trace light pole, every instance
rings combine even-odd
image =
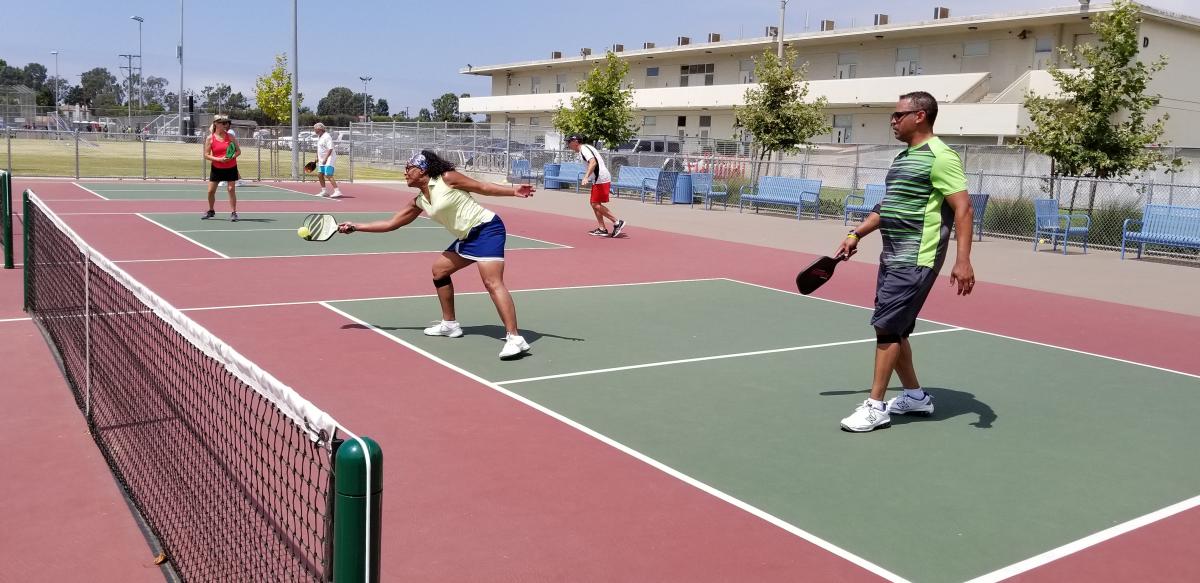
[[[128,73],[127,82],[129,93],[127,97],[128,115],[128,128],[132,129],[133,126],[132,121],[132,82],[133,68],[132,63],[133,55],[129,54],[122,54],[118,57],[126,58],[128,64],[126,68]]]
[[[144,19],[139,16],[136,15],[129,17],[138,23],[138,38],[139,40],[137,57],[138,63],[137,67],[138,71],[138,85],[139,91],[138,100],[139,108],[144,108],[144,102],[142,94],[141,96],[142,80],[142,24],[144,23]]]
[[[178,125],[180,132],[181,139],[186,135],[185,131],[183,113],[183,105],[184,81],[183,54],[184,24],[184,0],[180,0],[180,32],[179,43],[177,47],[177,55],[180,69],[179,86],[176,92],[177,96],[178,116]]]
[[[55,94],[55,103],[56,115],[61,105],[60,102],[60,87],[59,68],[58,49],[51,52],[55,58],[55,86],[54,90]]]
[[[299,126],[298,119],[299,106],[298,101],[298,0],[292,0],[292,59],[291,100],[292,166],[292,180],[299,180],[299,163],[300,157],[298,137]]]
[[[363,82],[364,90],[363,95],[364,93],[364,122],[369,121],[368,112],[368,105],[367,88],[367,84],[374,78],[370,76],[360,76],[359,79]]]
[[[783,57],[783,43],[784,31],[785,11],[788,0],[780,0],[780,15],[777,40],[777,56],[781,61]]]

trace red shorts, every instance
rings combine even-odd
[[[601,184],[593,184],[591,188],[590,203],[605,203],[610,201],[610,191],[611,183],[603,183]]]

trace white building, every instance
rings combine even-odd
[[[815,141],[850,143],[889,143],[892,139],[887,118],[899,94],[917,90],[929,91],[941,102],[936,131],[951,142],[996,144],[1018,135],[1029,119],[1021,104],[1027,91],[1050,94],[1056,86],[1045,70],[1060,63],[1056,47],[1072,48],[1096,40],[1090,28],[1091,18],[1111,10],[1109,4],[1088,6],[1083,0],[1077,6],[1039,11],[950,18],[948,9],[935,8],[935,20],[891,25],[886,15],[874,15],[875,25],[839,30],[832,21],[821,21],[822,30],[784,35],[785,45],[799,51],[798,63],[807,64],[811,97],[826,96],[833,133]],[[627,62],[642,134],[727,139],[735,137],[733,107],[743,104],[744,92],[754,83],[752,58],[777,47],[773,36],[723,42],[717,33],[701,43],[679,36],[674,46],[659,48],[648,42],[638,51],[615,45],[610,49]],[[564,57],[556,51],[549,59],[468,68],[461,73],[492,77],[492,96],[463,98],[459,105],[462,112],[487,114],[491,122],[551,126],[553,112],[560,103],[568,105],[578,83],[604,54],[583,49],[578,56]],[[1161,54],[1170,57],[1168,68],[1157,75],[1148,92],[1162,94],[1162,102],[1153,115],[1171,114],[1165,139],[1177,146],[1200,146],[1200,76],[1188,74],[1190,56],[1200,52],[1200,19],[1143,6],[1139,36],[1143,58],[1149,62]]]

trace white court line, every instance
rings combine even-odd
[[[1098,532],[1089,536],[973,579],[966,583],[995,583],[1044,565],[1098,544],[1185,511],[1200,506],[1200,495],[1148,514]]]
[[[507,385],[597,374],[699,362],[797,351],[865,343],[872,343],[878,340],[874,337],[863,339],[772,349],[709,356],[648,363],[582,371],[502,381],[497,381],[496,385]],[[963,328],[952,327],[944,329],[914,333],[910,336],[917,336],[959,331]]]
[[[0,323],[13,322],[28,321],[33,319],[30,317],[24,317],[20,318],[16,318],[0,319]]]
[[[95,191],[83,186],[77,182],[70,182],[77,187],[98,197],[103,200],[111,200],[106,197],[102,195]],[[78,199],[81,201],[92,201],[95,199]]]
[[[134,213],[139,217],[173,234],[193,244],[219,256],[220,258],[229,259],[229,256],[190,238],[140,213]],[[216,259],[214,258],[205,258],[208,259]]]
[[[180,197],[172,198],[163,198],[136,197],[132,198],[118,198],[112,199],[104,198],[105,201],[114,202],[176,202],[183,201],[204,200],[200,198],[193,199]],[[291,202],[295,203],[304,202],[298,199],[255,199],[239,197],[239,201],[246,203],[275,202]],[[96,202],[96,199],[44,199],[47,203],[70,202]],[[55,213],[60,216],[68,214],[133,214],[131,213],[104,213],[96,212],[94,213]],[[189,214],[181,212],[174,211],[170,214]],[[169,214],[167,212],[154,214]],[[198,194],[202,195],[205,193],[201,192]],[[269,211],[259,211],[262,212],[271,212]]]
[[[296,231],[298,228],[248,228],[244,229],[192,229],[178,230],[175,232],[184,233],[224,232],[251,232],[274,231]],[[442,226],[408,226],[407,229],[442,229]]]
[[[314,198],[322,199],[334,202],[343,202],[340,198],[321,197],[313,193],[309,193],[289,188],[267,184],[263,184],[259,186],[272,189],[300,194]]]
[[[767,512],[686,474],[582,424],[457,366],[392,335],[325,302],[320,302],[322,306],[381,335],[385,338],[403,346],[445,367],[554,419],[693,487],[807,541],[824,550],[877,575],[896,582],[907,582],[902,577]]]
[[[442,253],[444,248],[427,250],[341,253],[281,255],[261,256],[236,256],[179,258],[145,259],[115,260],[114,263],[148,263],[186,261],[241,260],[274,259],[280,259],[304,257],[329,257],[352,256],[393,255]],[[571,248],[569,247],[531,247],[527,248],[518,248],[506,250],[506,253],[533,251],[557,251]]]
[[[918,320],[945,326],[956,326],[968,331],[1005,339],[1094,357],[1189,377],[1200,379],[1200,375],[1124,359],[1036,341],[987,331],[928,319],[921,318]],[[778,292],[833,303],[865,310],[872,310],[870,308],[830,299],[813,296],[804,296],[795,292],[728,278],[720,278],[728,281]]]
[[[360,298],[334,299],[252,304],[186,308],[179,311],[199,311],[304,305],[314,304],[411,299],[437,297],[436,293],[432,294],[427,293],[413,295],[387,296]],[[509,289],[510,293],[517,293],[572,290],[581,289],[646,286],[651,285],[718,281],[722,278],[703,278],[699,279],[666,280],[643,282],[605,284],[519,289]],[[488,294],[485,290],[472,292],[456,292],[456,296]]]

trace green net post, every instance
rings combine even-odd
[[[380,539],[382,480],[382,450],[373,439],[362,437],[344,441],[335,453],[334,468],[334,537],[333,580],[337,583],[378,582],[380,574]]]
[[[11,186],[11,174],[0,170],[0,244],[3,248],[3,265],[5,269],[14,269],[12,213]]]
[[[23,260],[24,308],[26,312],[31,312],[32,308],[31,301],[32,297],[31,288],[34,265],[34,251],[31,245],[31,240],[33,235],[32,204],[29,197],[30,192],[27,188],[23,193],[22,200],[23,246]]]

